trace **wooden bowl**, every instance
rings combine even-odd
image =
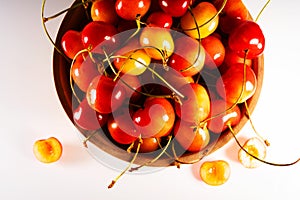
[[[94,132],[83,130],[76,126],[73,120],[73,115],[72,108],[75,104],[70,85],[70,68],[71,62],[55,50],[53,56],[53,69],[55,85],[59,99],[65,111],[69,118],[79,130],[83,137],[87,137]],[[177,162],[182,163],[193,163],[198,161],[209,154],[224,146],[228,141],[232,139],[232,134],[225,130],[214,143],[208,145],[203,151],[196,153],[189,153],[187,152],[178,157],[177,161],[165,155],[150,165],[156,167],[161,167],[173,165]],[[67,12],[60,26],[56,39],[56,46],[60,49],[60,42],[63,35],[67,30],[71,29],[80,31],[88,23],[88,19],[86,18],[84,12],[85,12],[84,7],[80,6]],[[124,161],[129,161],[133,158],[133,153],[129,153],[123,148],[115,144],[106,134],[99,130],[100,134],[96,134],[88,140],[101,150],[111,155]],[[258,58],[253,60],[252,65],[254,71],[257,77],[257,88],[255,94],[247,101],[250,112],[252,113],[257,103],[261,90],[263,79],[264,68],[263,55]],[[241,105],[241,109],[242,117],[239,124],[233,127],[235,133],[238,133],[248,121],[248,119],[245,108]],[[139,154],[134,164],[142,164],[154,158],[156,156],[151,153]],[[80,0],[76,1],[80,3]]]

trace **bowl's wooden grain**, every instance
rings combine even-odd
[[[72,92],[69,81],[71,61],[67,59],[55,50],[54,49],[53,58],[53,72],[55,85],[59,99],[65,111],[69,118],[74,124],[72,108],[76,102],[72,96]],[[88,21],[84,14],[85,10],[80,6],[67,12],[60,26],[56,39],[56,46],[60,48],[60,42],[63,35],[68,29],[78,30],[82,30],[84,26]],[[89,141],[104,151],[111,155],[123,160],[128,161],[132,159],[133,153],[129,153],[123,148],[114,144],[105,134],[101,133],[99,134],[95,134]],[[183,163],[192,163],[197,161],[206,155],[211,153],[224,146],[228,141],[232,139],[232,134],[225,130],[220,136],[215,143],[210,144],[205,150],[198,153],[185,153],[177,159]],[[263,55],[258,58],[253,60],[253,68],[258,82],[256,91],[253,97],[248,100],[249,111],[252,112],[257,104],[261,89],[263,80],[264,68]],[[150,166],[168,166],[174,163],[174,159],[167,156],[162,157]],[[234,131],[238,133],[248,121],[245,108],[241,106],[242,116],[240,123],[234,127]],[[154,155],[150,153],[148,154],[140,154],[135,161],[136,164],[142,164],[147,161],[153,159]],[[93,132],[83,130],[77,127],[82,134],[86,137]],[[99,130],[100,133],[103,130]]]

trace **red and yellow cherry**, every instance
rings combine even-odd
[[[103,49],[105,49],[106,53],[110,53],[111,52],[118,46],[118,42],[120,42],[114,37],[117,33],[117,30],[113,25],[98,21],[94,21],[90,22],[84,27],[82,31],[82,35],[81,39],[83,44],[85,48],[89,48],[98,53],[103,53]]]
[[[189,122],[197,124],[204,120],[209,116],[210,110],[210,98],[206,89],[201,85],[197,83],[191,83],[185,85],[178,90],[185,96],[182,100],[181,98],[181,103],[177,102],[175,104],[175,111],[178,116],[183,120]]]
[[[115,9],[114,0],[95,0],[97,1],[93,1],[90,12],[91,12],[91,17],[93,21],[101,21],[110,24],[117,24],[118,20],[118,16]]]
[[[151,137],[147,138],[142,138],[142,143],[141,141],[139,152],[142,153],[146,153],[153,152],[160,148],[160,146],[161,138],[158,138]],[[136,151],[137,149],[137,145],[138,147],[139,140],[136,140],[133,147],[133,151]]]
[[[126,95],[127,96],[125,97],[130,99],[130,102],[135,103],[139,101],[141,97],[142,85],[138,77],[126,74],[122,74],[118,77],[120,77],[120,79],[117,84],[121,84],[124,87]]]
[[[205,66],[210,69],[214,69],[217,65],[218,68],[223,62],[225,57],[225,48],[221,40],[217,37],[213,35],[211,35],[207,37],[202,39],[201,42],[206,52],[205,62]]]
[[[205,50],[199,41],[196,40],[190,37],[185,36],[181,36],[175,40],[175,50],[173,54],[171,56],[168,61],[168,65],[179,72],[184,76],[192,76],[200,72],[204,65],[205,59]]]
[[[78,56],[80,57],[77,57],[72,66],[70,71],[72,78],[76,84],[82,91],[86,92],[87,89],[91,81],[98,75],[99,75],[99,70],[98,72],[97,65],[89,58],[91,57],[86,57],[85,60],[82,56]]]
[[[237,52],[237,53],[240,57],[244,57],[245,55],[246,50],[247,52],[247,59],[251,59],[255,58],[259,56],[263,53],[265,46],[265,38],[263,33],[260,27],[257,23],[247,20],[249,21],[244,21],[238,26],[229,34],[228,43],[229,46],[232,50]]]
[[[151,4],[151,0],[116,0],[115,5],[115,9],[118,15],[122,18],[126,20],[136,20],[137,16],[143,17],[147,12],[149,9]]]
[[[183,76],[180,72],[173,70],[169,70],[165,72],[162,77],[174,88],[177,89],[182,87],[187,84],[192,83],[194,83],[194,81],[193,77],[189,76]],[[169,90],[171,89],[166,86],[168,85],[163,84],[161,84],[165,86],[164,88],[163,86],[161,90],[163,94],[173,94],[171,93],[175,91],[173,91]]]
[[[156,12],[152,12],[148,17],[146,21],[147,25],[151,27],[154,26],[154,27],[167,28],[171,28],[173,23],[173,21],[172,16],[164,12],[160,11]]]
[[[232,108],[230,107],[233,105],[221,99],[217,100],[215,100],[211,101],[211,109],[209,118],[211,118],[212,119],[208,120],[207,126],[209,130],[217,134],[221,133],[222,132],[227,129],[229,125],[233,127],[234,126],[240,122],[241,114],[240,108],[236,105]]]
[[[230,176],[231,172],[230,166],[227,161],[221,160],[216,160],[214,161],[207,161],[203,163],[202,164],[200,167],[200,176],[201,178],[206,184],[214,186],[218,186],[223,184],[227,182]]]
[[[216,85],[216,89],[219,95],[226,101],[233,104],[236,103],[240,103],[244,102],[251,97],[252,97],[255,92],[257,85],[257,81],[256,76],[253,70],[249,67],[242,64],[236,64],[231,66],[230,66],[224,74],[217,80]]]
[[[136,49],[138,50],[133,50],[120,55],[120,57],[117,57],[114,61],[113,63],[117,70],[125,74],[134,75],[139,75],[143,73],[147,68],[149,65],[151,61],[151,59],[146,52],[142,49]],[[118,54],[120,53],[115,53]]]
[[[237,64],[243,64],[248,65],[246,66],[251,67],[252,65],[252,60],[250,59],[245,58],[247,59],[245,59],[241,57],[237,54],[238,53],[232,50],[228,47],[226,47],[225,49],[226,55],[225,53],[224,63],[226,66],[224,67],[226,67]]]
[[[178,119],[175,123],[174,128],[174,137],[179,144],[186,150],[192,152],[198,152],[205,148],[209,142],[210,140],[210,135],[208,130],[206,126],[202,127],[200,127],[192,123],[186,122],[183,120]]]
[[[61,44],[63,51],[68,58],[74,59],[77,53],[84,49],[84,47],[81,40],[81,32],[80,32],[73,30],[69,30],[65,32],[61,40]]]
[[[255,137],[248,139],[243,145],[243,149],[240,149],[238,153],[238,159],[244,167],[249,168],[256,168],[262,164],[262,162],[253,157],[254,156],[260,159],[263,160],[265,159],[266,155],[266,146],[259,138]],[[250,156],[247,152],[249,152],[252,156]],[[246,152],[244,150],[248,151]]]
[[[232,17],[240,19],[245,20],[249,19],[250,16],[249,15],[248,9],[247,9],[242,0],[227,0],[226,4],[222,11],[224,14]],[[219,9],[221,8],[224,1],[225,0],[214,0],[212,1],[216,8]]]
[[[162,59],[170,57],[174,50],[174,42],[171,34],[169,30],[164,28],[152,27],[144,27],[142,31],[140,37],[140,43],[150,57],[156,60],[162,60]]]
[[[181,22],[181,26],[185,33],[193,38],[199,39],[200,38],[204,38],[211,34],[217,29],[219,21],[219,17],[220,16],[216,15],[218,11],[216,9],[214,5],[208,2],[200,2],[200,3],[195,6],[197,7],[192,8],[191,12],[193,13],[193,16],[190,12],[186,12],[186,14],[182,16],[180,22]],[[199,29],[200,35],[199,34],[197,28],[197,24]]]
[[[100,113],[104,113],[105,114],[110,113],[114,111],[122,105],[126,96],[126,94],[125,90],[121,84],[116,84],[116,82],[111,78],[103,75],[99,75],[93,79],[87,90],[86,95],[89,104],[92,108]]]
[[[107,123],[108,115],[106,114],[102,114],[92,109],[88,103],[86,98],[84,98],[80,103],[77,108],[73,111],[73,119],[76,125],[77,125],[81,128],[87,130],[96,130],[100,128]]]
[[[62,154],[63,148],[61,142],[55,137],[50,137],[46,139],[42,139],[35,141],[35,142],[33,146],[33,152],[35,156],[40,162],[47,163],[51,163],[55,162],[59,160]]]
[[[113,140],[120,144],[130,144],[134,142],[137,138],[139,134],[136,129],[134,124],[129,114],[127,115],[123,113],[120,114],[118,113],[110,116],[107,123],[108,130]]]
[[[142,138],[155,137],[160,137],[167,136],[171,131],[173,127],[175,119],[175,115],[173,107],[171,103],[166,99],[162,98],[148,97],[144,103],[143,108],[138,109],[133,115],[133,119],[135,123],[136,127],[141,134]]]
[[[173,17],[180,17],[184,15],[187,11],[190,4],[189,5],[190,1],[188,0],[158,0],[160,6],[163,11],[168,14],[172,16]]]

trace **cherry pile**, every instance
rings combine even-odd
[[[175,158],[186,152],[199,152],[212,143],[230,126],[232,127],[239,123],[241,116],[241,104],[253,96],[257,86],[257,79],[252,67],[252,60],[262,55],[265,44],[265,38],[258,24],[252,20],[245,6],[241,0],[213,0],[209,1],[169,0],[96,0],[88,2],[81,3],[86,9],[89,21],[81,30],[67,30],[61,40],[61,47],[65,55],[71,60],[70,79],[73,92],[78,104],[74,103],[74,121],[79,128],[85,130],[95,130],[102,129],[115,144],[129,151],[144,153],[165,149],[176,146],[175,152],[166,154]]]

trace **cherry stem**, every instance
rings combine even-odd
[[[266,146],[270,146],[270,144],[268,140],[263,138],[258,132],[255,127],[251,117],[250,111],[248,105],[248,104],[245,100],[244,105],[245,103],[245,107],[249,120],[251,126],[256,135],[262,140],[263,140]]]
[[[289,163],[275,163],[269,162],[259,158],[256,156],[248,152],[241,144],[237,138],[233,129],[231,126],[232,125],[227,124],[229,125],[227,125],[230,131],[230,132],[234,138],[239,147],[246,153],[250,156],[259,161],[266,164],[274,166],[290,166],[295,164],[299,162],[300,160],[300,159],[299,157],[296,161]]]
[[[268,0],[260,11],[255,20],[256,23],[259,19],[261,15],[264,11],[265,9],[271,1],[272,0]]]
[[[197,32],[199,39],[197,53],[197,57],[195,59],[194,63],[184,69],[180,70],[180,72],[184,72],[192,68],[193,66],[194,68],[194,64],[198,61],[201,51],[201,44],[200,29],[199,29],[197,21],[190,7],[189,8],[188,10],[193,18],[194,22],[196,26]],[[200,74],[199,72],[199,76],[200,78]]]
[[[125,169],[113,180],[112,181],[109,185],[108,187],[109,189],[113,187],[118,180],[129,170],[136,159],[139,152],[142,141],[142,139],[140,135],[138,139],[139,140],[138,144],[137,149],[131,161]]]
[[[93,136],[97,134],[97,131],[95,131],[93,132],[82,141],[84,142],[82,142],[85,148],[88,148],[87,143]]]
[[[128,171],[131,172],[135,171],[145,166],[148,166],[155,162],[165,153],[171,142],[172,138],[172,137],[170,134],[168,137],[168,141],[166,145],[162,150],[159,155],[158,155],[153,159],[137,167],[133,167]]]

